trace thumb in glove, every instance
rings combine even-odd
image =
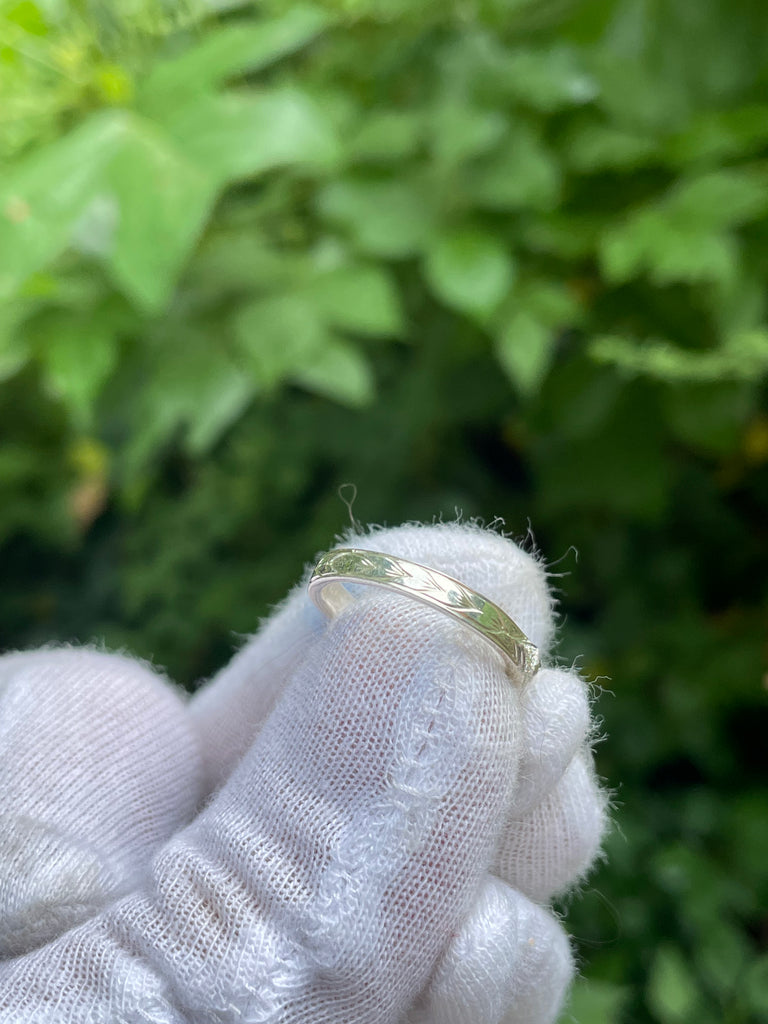
[[[0,662],[0,959],[19,954],[48,941],[141,884],[147,874],[153,852],[180,827],[190,820],[201,792],[202,767],[197,738],[181,696],[149,668],[132,659],[88,649],[61,649],[7,654]]]

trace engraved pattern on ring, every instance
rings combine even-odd
[[[408,594],[461,620],[499,648],[515,666],[526,680],[539,669],[539,651],[515,622],[496,605],[459,581],[426,566],[380,552],[374,552],[361,549],[336,549],[325,554],[318,562],[309,583],[309,595],[327,615],[330,609],[320,597],[320,591],[326,583],[368,583]]]

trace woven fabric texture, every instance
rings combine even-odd
[[[557,1014],[574,967],[567,937],[546,902],[581,879],[598,851],[606,806],[592,767],[590,712],[585,684],[575,673],[546,664],[554,626],[552,601],[543,564],[502,536],[470,524],[379,530],[342,540],[419,561],[455,576],[501,605],[542,649],[546,665],[523,690],[510,680],[503,658],[490,644],[440,612],[398,595],[369,589],[333,622],[324,622],[299,586],[223,671],[186,706],[164,681],[123,658],[85,651],[43,652],[0,659],[0,793],[5,808],[5,780],[30,780],[15,802],[1,848],[0,918],[13,909],[16,930],[0,964],[0,1021],[24,1024],[174,1024],[244,1022],[267,1024],[548,1024]],[[63,895],[96,850],[103,877],[83,884],[79,914],[42,915],[26,883],[36,841],[41,887]],[[82,861],[38,842],[28,821],[63,830]],[[66,694],[67,704],[35,703],[28,674],[34,658],[39,677]],[[37,708],[38,730],[17,731],[15,719],[25,710]],[[143,691],[146,701],[134,720],[134,702]]]

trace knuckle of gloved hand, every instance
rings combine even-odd
[[[88,919],[117,889],[116,881],[105,858],[86,841],[65,833],[51,824],[27,815],[0,815],[0,949],[0,958],[19,955],[46,943],[62,931]]]
[[[575,886],[585,875],[597,856],[607,821],[607,797],[599,787],[595,777],[591,753],[583,748],[573,759],[559,783],[531,812],[521,818],[508,821],[504,828],[494,871],[535,900],[546,900]]]
[[[596,778],[592,754],[587,748],[583,748],[573,759],[564,777],[558,801],[555,805],[558,810],[563,834],[567,835],[564,879],[559,887],[568,887],[571,883],[570,879],[578,880],[587,870],[595,859],[607,826],[608,796],[599,786]]]

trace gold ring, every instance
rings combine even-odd
[[[344,584],[365,584],[382,587],[408,596],[439,610],[464,623],[496,646],[514,667],[524,684],[540,667],[540,656],[537,648],[514,621],[497,605],[459,581],[432,568],[385,553],[352,548],[334,549],[323,555],[316,565],[308,584],[308,595],[328,618],[337,615],[355,599]]]

